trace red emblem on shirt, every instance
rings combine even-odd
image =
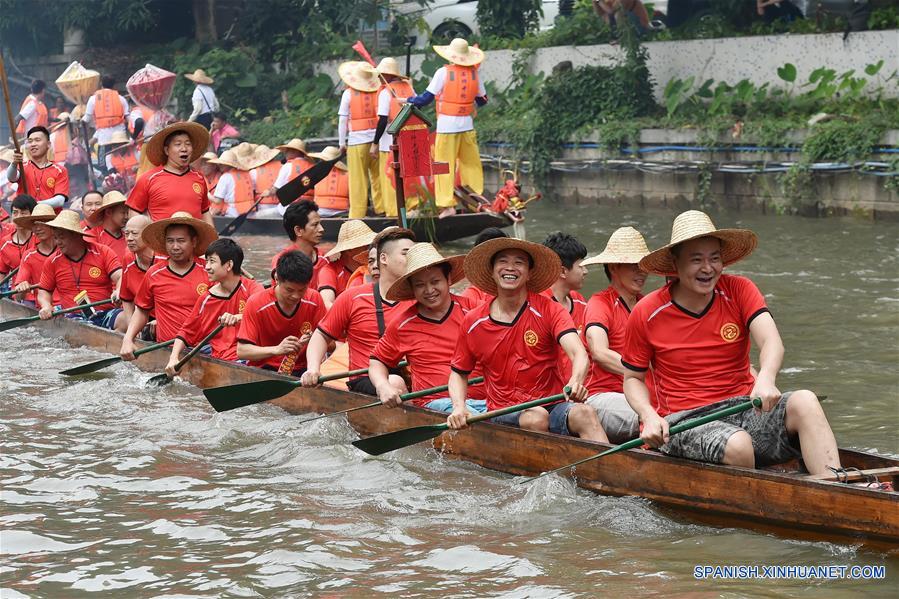
[[[311,333],[312,329],[311,323],[308,321],[304,321],[302,325],[301,326],[301,333],[305,335],[306,334]]]
[[[202,190],[201,184],[197,183],[193,183],[192,188],[195,193],[200,194],[201,194]]]
[[[100,277],[102,273],[101,269],[97,267],[91,267],[88,272],[89,276],[92,278],[100,278]]]
[[[47,187],[51,188],[55,187],[56,179],[53,177],[48,177],[45,181]]]
[[[239,301],[239,307],[238,311],[241,315],[243,313],[246,305],[246,301],[242,299],[242,300]]]
[[[530,329],[528,329],[524,335],[524,340],[526,344],[530,347],[536,346],[539,341],[539,337],[538,337],[537,333]]]
[[[202,295],[206,293],[208,289],[208,285],[205,283],[201,283],[197,286],[196,290],[198,295]]]
[[[721,327],[720,334],[723,340],[730,342],[736,341],[739,338],[740,332],[738,325],[731,323],[726,323]]]

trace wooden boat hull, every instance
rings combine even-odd
[[[476,235],[488,227],[505,227],[513,225],[508,217],[487,213],[463,213],[441,219],[427,218],[419,218],[411,219],[409,224],[419,240],[431,240],[441,244]],[[248,218],[237,234],[254,235],[272,235],[285,236],[282,220],[274,218]],[[340,226],[348,219],[342,218],[323,218],[321,222],[324,229],[323,241],[336,241]],[[373,230],[377,232],[388,226],[397,224],[395,218],[368,217],[362,219]],[[221,230],[234,219],[223,217],[214,217],[216,230]]]
[[[721,466],[668,457],[654,451],[630,450],[582,465],[575,471],[578,486],[609,495],[636,495],[682,511],[694,512],[701,520],[727,526],[736,525],[773,530],[793,536],[836,539],[854,538],[877,545],[899,547],[899,494],[831,482],[812,480],[796,471],[796,464],[781,465],[785,472]],[[516,475],[534,475],[595,454],[609,445],[487,423],[477,423],[465,432],[445,433],[433,441],[436,448],[446,454],[468,460],[487,468]],[[442,422],[445,417],[421,408],[406,406],[396,409],[377,408],[357,411],[348,415],[349,424],[363,437],[408,427]],[[291,413],[328,412],[355,407],[371,401],[370,397],[328,387],[316,389],[299,389],[271,403]],[[227,385],[280,376],[257,369],[198,356],[182,372],[183,379],[199,387]],[[51,322],[37,324],[47,336],[60,336],[73,346],[85,346],[116,354],[121,344],[121,335],[71,320],[58,318]],[[899,460],[848,450],[840,450],[843,465],[862,469],[899,467]],[[161,373],[167,360],[167,352],[152,352],[141,357],[133,363],[144,371]],[[33,315],[33,309],[5,300],[0,300],[0,316],[4,319]]]

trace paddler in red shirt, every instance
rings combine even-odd
[[[93,231],[97,242],[111,247],[124,265],[128,257],[127,243],[123,231],[127,220],[128,210],[126,206],[126,198],[121,192],[114,190],[103,195],[101,206],[97,211],[97,215],[101,220],[101,225]]]
[[[31,160],[23,165],[23,155],[19,152],[14,152],[14,162],[6,169],[9,182],[19,182],[20,168],[24,171],[25,182],[28,194],[38,201],[52,205],[58,214],[63,207],[68,198],[69,190],[69,181],[68,172],[65,167],[54,163],[50,159],[50,132],[45,126],[32,127],[27,133],[26,144]]]
[[[227,361],[237,361],[237,331],[249,298],[264,289],[257,281],[240,276],[244,255],[241,247],[232,239],[220,238],[210,244],[205,253],[205,270],[212,285],[204,296],[198,299],[189,317],[182,325],[173,345],[169,361],[165,369],[171,378],[177,374],[175,367],[183,350],[196,345],[220,324],[227,326],[210,341],[211,357]]]
[[[355,287],[339,296],[325,318],[313,334],[307,350],[308,369],[303,378],[303,386],[317,386],[321,366],[330,342],[345,338],[348,345],[350,370],[364,369],[368,367],[371,353],[390,321],[412,302],[393,302],[384,297],[386,290],[405,273],[406,254],[415,242],[415,236],[411,230],[392,227],[378,234],[373,243],[377,249],[379,268],[379,280],[374,283]],[[348,380],[347,387],[354,392],[375,396],[377,391],[368,376],[358,376]],[[390,381],[401,394],[406,391],[405,383],[397,371],[390,374]]]
[[[468,397],[467,378],[478,364],[484,369],[488,411],[519,404],[538,398],[558,394],[567,384],[571,401],[563,401],[497,417],[492,421],[531,430],[576,436],[595,441],[608,441],[594,410],[582,403],[587,397],[587,389],[584,385],[589,366],[589,359],[570,316],[563,306],[540,293],[556,282],[561,270],[560,260],[552,250],[541,245],[515,239],[495,239],[477,246],[465,259],[464,266],[467,278],[477,287],[495,297],[491,302],[484,303],[468,313],[463,321],[464,334],[459,337],[449,379],[449,393],[453,403],[453,410],[447,421],[450,429],[466,428],[469,411],[465,402]],[[557,364],[564,354],[572,363],[572,374],[568,381],[562,381]]]
[[[318,245],[321,241],[324,230],[322,226],[317,204],[309,200],[299,200],[291,204],[284,213],[283,220],[283,226],[292,244],[286,247],[272,258],[271,267],[273,272],[279,257],[290,250],[298,250],[310,259],[313,265],[313,274],[309,285],[313,290],[318,290],[320,273],[328,264],[328,260],[318,251]],[[330,309],[331,303],[326,301],[326,308]]]
[[[488,227],[481,231],[475,239],[473,248],[491,239],[506,238],[509,236],[502,230],[496,227]],[[469,285],[461,294],[462,296],[472,300],[476,305],[494,299],[487,294],[473,285]]]
[[[209,224],[213,224],[206,181],[202,174],[189,166],[204,154],[209,140],[208,130],[197,123],[185,122],[176,122],[157,132],[142,148],[148,159],[155,167],[139,177],[128,197],[127,204],[133,214],[146,213],[155,221],[165,219],[176,212],[188,212],[192,217],[203,220]]]
[[[332,305],[338,295],[344,292],[352,276],[360,265],[359,255],[364,253],[374,239],[376,234],[362,221],[354,219],[343,223],[340,228],[337,242],[333,248],[324,254],[324,258],[331,261],[319,271],[318,289],[327,305]]]
[[[24,255],[33,249],[36,244],[36,240],[33,236],[31,229],[23,226],[22,224],[16,223],[16,219],[31,215],[37,203],[30,195],[20,195],[15,197],[11,206],[14,227],[14,231],[0,242],[0,278],[4,277],[11,271],[19,266]]]
[[[562,266],[561,272],[553,285],[542,293],[562,305],[572,318],[580,337],[584,327],[584,317],[586,306],[586,301],[580,292],[588,270],[581,264],[587,253],[586,247],[574,237],[568,234],[560,232],[551,233],[544,241],[543,245],[553,250],[560,259]],[[562,380],[569,380],[571,373],[571,365],[566,356],[561,356],[559,363],[559,373]]]
[[[209,287],[209,280],[200,256],[217,237],[215,228],[185,212],[177,212],[169,218],[152,223],[142,230],[143,241],[157,253],[168,255],[168,260],[156,264],[148,270],[134,301],[135,311],[129,322],[123,341],[120,354],[124,360],[133,360],[134,340],[148,322],[152,312],[156,317],[156,341],[160,342],[175,338],[182,325],[190,314],[198,298],[205,295]]]
[[[326,314],[324,304],[318,292],[309,286],[312,276],[312,263],[304,253],[294,250],[282,254],[275,266],[274,287],[255,294],[247,303],[237,336],[237,355],[239,359],[248,361],[249,365],[254,366],[288,375],[299,376],[306,370],[306,348],[312,332]],[[334,347],[332,342],[329,349]]]
[[[81,203],[81,210],[83,217],[81,223],[83,229],[93,235],[93,230],[102,226],[102,217],[98,212],[103,202],[103,194],[98,191],[88,191],[82,196]]]
[[[17,217],[14,224],[31,230],[36,243],[33,249],[25,253],[14,278],[13,287],[20,292],[16,297],[33,306],[36,305],[36,293],[28,290],[31,286],[38,284],[46,261],[54,254],[56,247],[52,229],[45,224],[54,219],[56,214],[51,206],[43,204],[36,206],[30,215]],[[54,297],[55,304],[59,297]]]
[[[414,304],[407,307],[393,318],[372,352],[369,367],[369,376],[382,403],[389,407],[400,406],[400,390],[390,383],[388,368],[395,368],[404,357],[408,362],[414,391],[445,385],[450,373],[450,366],[458,338],[463,335],[462,322],[471,305],[470,300],[450,294],[450,286],[464,278],[463,256],[442,257],[430,243],[415,243],[406,254],[407,265],[405,272],[387,291],[386,298],[392,301],[416,300]],[[450,412],[452,405],[445,391],[411,401],[416,405],[443,412]],[[485,392],[483,383],[470,388],[466,405],[473,412],[486,412]]]
[[[674,220],[670,243],[644,257],[639,264],[643,270],[675,279],[639,301],[628,319],[622,362],[624,366],[624,394],[642,422],[642,440],[667,454],[696,460],[752,468],[801,457],[810,474],[822,474],[841,467],[836,440],[815,394],[808,390],[781,393],[775,382],[783,360],[784,346],[763,294],[747,277],[724,274],[722,269],[750,255],[758,243],[754,232],[742,229],[716,229],[709,216],[699,211],[686,211]],[[754,396],[763,399],[762,410],[749,410],[672,436],[668,433],[670,425],[745,401]],[[750,369],[750,341],[759,347],[759,369],[755,376]],[[652,368],[653,390],[651,395],[645,381],[647,369]]]
[[[630,313],[641,298],[647,275],[639,266],[639,261],[650,252],[642,235],[632,227],[621,227],[612,233],[603,252],[582,262],[584,266],[602,264],[610,285],[604,290],[593,294],[588,301],[584,317],[585,323],[582,337],[586,342],[591,361],[591,369],[587,384],[590,396],[586,402],[596,410],[601,423],[611,442],[620,443],[630,440],[639,435],[639,419],[626,400],[622,389],[624,368],[621,363],[621,353],[624,348],[625,330]]]
[[[129,257],[124,261],[123,273],[116,292],[117,299],[121,300],[123,309],[127,319],[130,320],[134,312],[134,302],[146,273],[155,263],[166,260],[165,256],[157,256],[151,247],[146,244],[142,237],[143,229],[151,223],[150,219],[145,215],[137,215],[129,219],[123,231],[129,253]],[[151,320],[151,326],[155,327],[155,322]]]

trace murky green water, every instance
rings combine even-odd
[[[342,420],[304,425],[276,408],[262,405],[216,416],[196,389],[179,383],[153,394],[143,388],[144,372],[119,364],[105,375],[73,382],[55,374],[62,367],[102,357],[89,349],[75,349],[28,328],[0,335],[0,449],[0,558],[0,597],[81,597],[100,593],[113,597],[455,596],[459,597],[728,596],[895,596],[899,556],[850,545],[790,540],[740,529],[710,528],[669,514],[640,499],[598,497],[555,477],[523,489],[512,477],[442,457],[419,446],[377,459],[366,458],[349,444],[355,433]],[[899,251],[896,225],[844,219],[813,220],[742,215],[715,215],[718,226],[746,226],[760,233],[762,247],[734,271],[751,275],[766,295],[788,348],[779,388],[809,387],[829,396],[825,407],[841,445],[898,456]],[[667,240],[673,213],[565,207],[543,204],[529,214],[528,237],[539,242],[547,232],[561,228],[578,235],[595,253],[614,228],[629,223],[644,232],[652,248]],[[885,565],[885,581],[696,581],[692,575],[695,564]],[[250,242],[250,270],[261,273],[282,241],[256,237]],[[589,293],[605,286],[600,269],[588,278]]]

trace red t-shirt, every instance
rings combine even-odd
[[[58,292],[59,304],[64,308],[76,307],[74,297],[82,290],[86,291],[90,302],[98,301],[110,297],[114,287],[110,276],[121,269],[121,263],[113,251],[106,246],[88,243],[85,254],[78,261],[72,260],[57,250],[45,263],[38,284],[40,289],[53,293]],[[112,304],[105,304],[93,308],[99,311],[113,308]]]
[[[158,262],[167,260],[167,258],[160,256],[154,256],[152,264],[145,270],[139,266],[133,254],[129,254],[129,260],[125,264],[122,276],[122,281],[120,287],[120,300],[133,303],[144,279],[146,272]]]
[[[130,253],[127,248],[127,243],[122,232],[116,237],[101,227],[94,230],[95,236],[98,242],[111,248],[123,263],[126,261]]]
[[[613,287],[608,288],[591,296],[587,304],[583,334],[585,344],[588,328],[595,326],[604,330],[607,336],[609,349],[622,355],[624,347],[625,330],[630,311],[627,304]],[[606,371],[596,362],[591,359],[590,375],[587,382],[587,386],[591,395],[606,392],[623,392],[623,375]],[[643,296],[638,296],[638,301]]]
[[[325,289],[332,289],[338,297],[346,288],[348,282],[354,271],[348,269],[338,260],[333,262],[329,262],[318,271],[317,288],[320,292]]]
[[[327,267],[330,263],[323,255],[320,250],[316,247],[316,260],[313,265],[313,274],[308,287],[317,290],[320,288],[320,284],[321,271]],[[278,259],[287,252],[293,250],[302,251],[297,249],[293,244],[284,248],[273,257],[271,264],[272,273],[274,273]]]
[[[264,289],[257,281],[241,277],[240,282],[229,296],[214,295],[211,288],[205,295],[197,300],[188,318],[182,325],[176,337],[181,339],[189,346],[194,346],[214,330],[219,324],[218,319],[223,313],[243,314],[249,298]],[[227,361],[237,361],[236,347],[238,326],[227,326],[211,339],[212,357]]]
[[[162,342],[175,338],[181,326],[188,318],[198,298],[205,295],[209,286],[208,276],[199,260],[195,261],[184,275],[180,275],[171,270],[167,260],[151,267],[147,272],[135,298],[134,305],[149,313],[154,312],[156,317],[156,342]]]
[[[349,353],[349,370],[367,369],[372,351],[380,338],[374,301],[374,284],[370,283],[363,286],[352,287],[350,292],[340,294],[318,327],[323,333],[335,340],[346,337]],[[412,303],[412,300],[394,303],[389,302],[382,297],[385,329],[397,314]]]
[[[325,315],[324,301],[316,290],[308,288],[305,296],[291,314],[284,313],[275,298],[275,287],[254,294],[247,302],[236,340],[262,347],[279,345],[284,338],[291,336],[299,337],[314,330]],[[250,361],[249,365],[259,367],[268,366],[286,374],[301,372],[307,368],[305,347],[296,355],[291,354],[274,356],[262,361]]]
[[[20,265],[21,261],[25,254],[35,249],[38,242],[37,238],[32,233],[26,242],[20,244],[14,241],[14,236],[7,237],[0,245],[0,274],[4,275]]]
[[[51,250],[49,254],[43,254],[36,245],[35,248],[25,254],[19,266],[19,270],[14,278],[13,287],[25,281],[31,285],[38,284],[46,261],[54,254],[55,250]],[[35,301],[35,294],[33,291],[27,293],[23,299]],[[58,304],[58,293],[53,293],[53,300],[54,304]]]
[[[466,306],[470,302],[464,298],[453,298],[449,311],[441,320],[435,320],[424,317],[419,313],[417,304],[413,304],[396,313],[370,356],[393,369],[405,357],[409,362],[409,368],[412,378],[412,391],[447,385],[450,373],[450,363],[454,354],[457,340],[462,334],[462,321],[470,309]],[[435,399],[448,397],[448,390],[410,401],[416,405],[422,406]],[[483,383],[469,388],[468,399],[487,399]],[[480,376],[478,372],[471,376]]]
[[[750,336],[749,327],[754,318],[768,310],[764,297],[755,285],[745,277],[722,274],[716,286],[711,301],[702,313],[695,314],[677,305],[672,299],[669,284],[649,294],[636,305],[627,322],[622,364],[633,371],[644,372],[652,365],[654,388],[653,405],[661,416],[706,405],[729,398],[748,394],[755,383],[749,369]]]
[[[28,193],[38,201],[48,200],[56,195],[61,195],[68,200],[69,188],[69,178],[67,169],[63,166],[52,163],[42,168],[38,167],[32,162],[23,164]],[[57,214],[62,208],[55,208]]]
[[[473,285],[471,285],[463,291],[460,295],[467,298],[472,301],[474,305],[476,305],[494,300],[494,296],[486,293]]]
[[[16,229],[14,223],[4,222],[0,222],[0,244],[10,237]],[[3,218],[8,218],[8,215]],[[5,210],[2,211],[5,213]]]
[[[165,170],[163,166],[159,166],[140,176],[128,197],[126,205],[139,213],[148,213],[153,222],[167,218],[177,211],[186,211],[196,218],[201,218],[203,213],[208,212],[210,206],[205,178],[200,173],[192,169],[181,175]]]
[[[559,341],[563,335],[576,332],[576,328],[569,314],[560,304],[543,295],[531,293],[512,323],[497,322],[490,317],[490,303],[481,304],[464,317],[462,333],[458,339],[451,369],[464,376],[468,376],[478,364],[482,366],[485,378],[488,411],[525,402],[534,399],[560,393],[566,381],[561,381],[557,364],[563,353]]]
[[[587,303],[584,297],[578,292],[572,291],[569,295],[571,306],[569,313],[576,327],[579,337],[584,329],[584,317]],[[563,382],[567,383],[571,379],[572,368],[570,360],[563,350],[560,356],[559,363],[559,374]],[[550,288],[540,293],[557,302]]]

